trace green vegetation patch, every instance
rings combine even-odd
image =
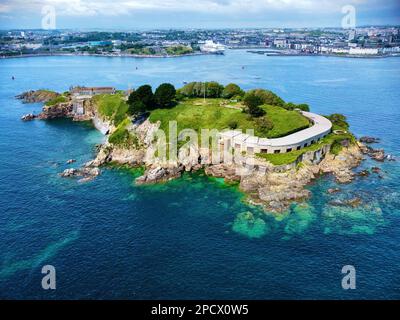
[[[108,141],[112,144],[125,148],[133,148],[131,147],[137,148],[139,145],[139,141],[137,137],[131,132],[128,130],[128,126],[132,123],[131,122],[129,118],[125,118],[118,126],[116,130],[111,134]]]
[[[300,130],[309,126],[309,120],[296,111],[289,111],[283,108],[275,106],[261,106],[266,112],[266,116],[272,123],[274,127],[270,130],[266,130],[263,123],[251,117],[240,109],[230,108],[221,106],[228,101],[221,99],[206,99],[206,100],[194,98],[181,101],[178,105],[169,109],[157,109],[152,111],[149,118],[151,122],[161,121],[161,128],[168,136],[168,131],[169,121],[177,121],[178,128],[178,132],[186,128],[193,129],[200,133],[200,129],[215,129],[219,130],[230,129],[241,129],[244,133],[246,129],[254,129],[257,136],[269,138],[279,137]]]
[[[61,95],[59,96],[58,96],[52,99],[45,103],[46,106],[51,106],[55,105],[59,103],[62,103],[67,102],[67,98],[65,96]]]
[[[176,45],[178,46],[174,46],[166,47],[165,50],[168,55],[181,55],[188,54],[193,52],[193,50],[191,47],[180,45]]]
[[[99,113],[102,117],[107,119],[113,121],[114,125],[118,125],[127,117],[128,105],[124,100],[122,93],[118,93],[114,94],[109,94],[97,95],[93,97],[94,102],[96,105]]]

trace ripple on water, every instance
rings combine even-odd
[[[359,206],[355,208],[354,207],[326,205],[323,210],[322,215],[325,235],[334,233],[342,235],[365,234],[374,234],[378,228],[386,225],[382,215],[382,210],[377,202],[371,202],[371,203]]]
[[[56,256],[59,251],[72,242],[78,239],[79,235],[79,231],[72,231],[68,236],[61,240],[50,244],[45,248],[37,254],[30,258],[17,261],[10,261],[11,259],[9,256],[4,259],[0,270],[0,280],[5,279],[9,277],[17,272],[22,270],[26,270],[36,268],[44,262],[49,260],[55,256]]]

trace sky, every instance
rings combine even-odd
[[[342,10],[344,6],[353,6],[355,10],[356,26],[371,25],[400,25],[400,0],[110,0],[0,0],[0,29],[41,29],[43,19],[48,12],[55,11],[55,28],[60,29],[113,29],[117,30],[136,29],[181,28],[251,28],[255,27],[264,28],[340,27],[344,14]]]

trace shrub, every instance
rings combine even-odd
[[[228,126],[229,128],[235,130],[233,129],[237,129],[238,125],[238,122],[235,120],[230,120],[228,124]]]
[[[222,92],[221,97],[226,99],[230,99],[235,96],[243,96],[244,94],[244,92],[237,84],[231,83],[227,85],[226,85]]]
[[[262,89],[252,89],[254,90],[249,90],[246,94],[246,95],[251,94],[257,96],[262,99],[264,105],[265,104],[284,107],[285,103],[284,100],[271,91]]]
[[[250,109],[250,108],[254,108],[259,106],[263,104],[263,100],[258,96],[252,93],[248,94],[246,94],[243,101],[246,106]]]
[[[266,114],[265,110],[259,106],[263,104],[263,100],[258,96],[252,93],[250,94],[246,94],[245,98],[244,99],[244,103],[247,107],[247,108],[246,112],[250,114],[253,117],[260,117]]]
[[[268,118],[265,116],[264,116],[256,119],[255,118],[255,122],[260,132],[261,132],[264,134],[268,133],[268,131],[272,130],[274,126],[273,122]]]
[[[290,110],[299,109],[303,111],[309,111],[310,109],[308,104],[299,104],[297,105],[291,102],[287,103],[284,106],[285,109]]]
[[[303,111],[308,111],[306,112],[310,111],[310,108],[308,104],[303,104],[305,103],[297,105],[297,108]]]
[[[349,127],[349,125],[345,116],[341,114],[333,114],[327,117],[332,123],[338,127],[345,129],[348,129]]]

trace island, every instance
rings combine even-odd
[[[137,184],[161,183],[179,177],[185,172],[203,171],[207,175],[224,179],[226,183],[235,184],[246,196],[247,201],[277,214],[287,211],[292,203],[306,201],[312,193],[305,187],[321,175],[332,174],[338,183],[350,183],[357,174],[352,170],[359,165],[366,154],[378,161],[383,161],[386,157],[383,150],[375,150],[366,144],[374,141],[372,137],[359,141],[350,131],[345,116],[340,114],[322,115],[311,112],[308,105],[286,102],[272,91],[264,89],[244,90],[234,83],[223,85],[216,82],[191,82],[178,89],[169,83],[163,83],[153,91],[151,85],[143,85],[133,90],[122,91],[111,87],[71,87],[69,91],[58,93],[47,90],[28,91],[17,97],[26,102],[44,102],[41,114],[30,114],[23,116],[22,120],[68,118],[74,121],[92,121],[95,127],[106,136],[106,140],[98,149],[97,156],[80,168],[69,168],[60,174],[64,177],[80,177],[81,181],[87,181],[100,174],[100,167],[110,164],[144,168],[143,174],[135,180]],[[338,192],[340,188],[326,191],[332,193]]]

